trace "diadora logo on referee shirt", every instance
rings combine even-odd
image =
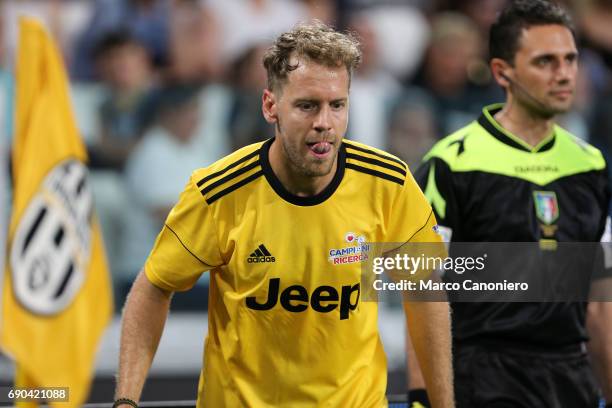
[[[275,262],[275,257],[271,255],[267,248],[262,244],[260,244],[255,251],[253,251],[247,259],[247,263],[271,263]]]

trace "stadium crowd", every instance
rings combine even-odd
[[[273,130],[261,115],[261,95],[267,81],[260,57],[275,36],[299,22],[315,18],[355,33],[362,42],[364,60],[352,83],[348,138],[395,153],[414,169],[436,141],[477,117],[484,105],[504,100],[502,92],[493,81],[487,63],[487,31],[505,0],[113,0],[4,0],[0,5],[0,63],[5,76],[10,77],[16,45],[17,15],[26,13],[40,17],[58,40],[70,73],[75,117],[88,147],[94,193],[114,279],[117,305],[122,305],[128,288],[143,264],[167,214],[194,168],[206,166],[237,148],[273,136]],[[612,16],[611,0],[567,0],[562,3],[571,10],[576,22],[580,57],[579,83],[574,110],[562,117],[559,123],[576,135],[599,147],[609,159],[612,148],[612,32],[608,29]],[[203,308],[205,281],[195,291],[176,297],[175,307]]]

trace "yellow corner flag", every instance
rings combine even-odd
[[[82,405],[88,396],[99,339],[112,315],[112,291],[100,231],[94,216],[91,190],[87,181],[86,152],[75,125],[69,99],[67,78],[59,52],[44,28],[33,19],[21,19],[16,72],[16,115],[13,151],[13,204],[8,239],[8,263],[4,274],[0,336],[0,348],[16,361],[15,386],[20,387],[69,387],[69,402],[50,404],[63,407]]]

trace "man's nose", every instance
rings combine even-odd
[[[323,106],[319,111],[315,119],[314,125],[314,129],[318,132],[326,132],[331,130],[331,110],[329,106]]]
[[[559,64],[558,68],[555,73],[555,81],[562,83],[568,83],[572,81],[575,77],[576,73],[576,68],[575,63],[566,61],[562,62],[564,63]]]

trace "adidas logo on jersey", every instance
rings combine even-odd
[[[262,243],[247,259],[247,263],[271,263],[275,262],[275,257],[271,255],[271,254]]]

